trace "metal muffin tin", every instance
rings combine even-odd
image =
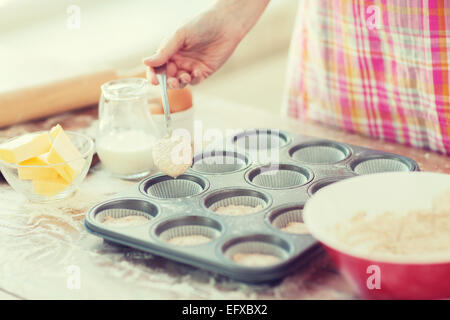
[[[307,233],[295,234],[279,230],[291,222],[302,222],[302,209],[306,201],[321,188],[334,182],[360,174],[385,171],[419,171],[416,161],[402,156],[326,140],[270,129],[255,129],[244,131],[231,137],[226,148],[212,148],[194,157],[193,166],[184,174],[174,179],[159,173],[151,176],[113,198],[98,204],[87,212],[85,222],[87,230],[107,240],[155,254],[173,260],[225,275],[246,282],[262,282],[278,279],[305,263],[318,252],[319,246],[316,240]],[[239,216],[222,215],[213,211],[218,207],[230,204],[256,206],[262,206],[258,212]],[[268,255],[278,262],[270,265],[244,265],[236,262],[239,253],[241,258],[248,254]],[[119,227],[103,224],[106,214],[113,218],[141,216],[140,224]],[[274,152],[279,160],[268,164],[257,156],[264,151]],[[191,235],[190,244],[175,242]],[[217,159],[228,160],[223,164],[217,164]]]

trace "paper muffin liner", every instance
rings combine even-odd
[[[181,176],[175,179],[169,178],[149,185],[146,189],[146,193],[154,197],[167,199],[170,198],[180,198],[197,195],[203,191],[204,187],[194,181],[185,179],[184,180]]]
[[[164,231],[159,235],[160,239],[168,243],[175,238],[185,238],[187,242],[184,244],[179,243],[174,245],[185,246],[197,245],[209,242],[217,236],[218,231],[212,228],[206,226],[194,225],[185,225],[183,226],[174,227]],[[206,238],[209,240],[199,243],[192,243],[190,238],[193,236],[201,236]]]
[[[102,204],[95,209],[95,215],[94,219],[99,223],[103,224],[105,221],[105,217],[108,216],[114,219],[118,219],[122,218],[135,216],[142,217],[146,218],[146,220],[150,220],[158,214],[158,210],[156,206],[150,202],[145,200],[124,198],[124,199],[113,200]],[[124,223],[123,227],[131,226],[131,224]],[[140,221],[139,225],[148,221]],[[121,226],[119,225],[113,225],[116,226]]]
[[[201,245],[199,244],[207,243],[220,236],[222,228],[220,224],[213,219],[201,216],[184,216],[186,217],[177,218],[163,222],[164,223],[159,224],[155,230],[155,234],[163,241],[173,245],[184,246]],[[172,242],[175,238],[178,242]]]
[[[233,141],[238,147],[243,148],[249,150],[274,149],[278,149],[286,145],[289,139],[284,134],[277,130],[267,130],[259,129],[257,130],[248,130],[238,134],[234,136]]]
[[[195,157],[192,167],[193,170],[206,174],[224,173],[228,173],[237,171],[247,166],[248,162],[247,158],[243,155],[234,152],[218,151],[214,151],[209,154],[207,153],[201,155],[196,159]]]
[[[152,204],[142,200],[128,199],[118,200],[109,202],[102,205],[96,210],[95,219],[96,221],[109,227],[125,227],[139,225],[144,223],[156,216],[157,212],[157,208]],[[146,218],[146,221],[141,221],[133,223],[128,222],[124,221],[123,225],[118,224],[112,225],[107,225],[105,222],[105,217],[108,216],[114,219],[137,216]]]
[[[287,259],[288,255],[285,249],[275,244],[269,242],[261,241],[254,241],[251,240],[239,242],[230,246],[224,251],[224,255],[232,261],[237,264],[244,265],[250,267],[263,267],[272,266],[281,263]],[[269,260],[267,264],[263,257],[258,257],[254,260],[261,258],[263,259],[263,261],[257,261],[254,265],[244,264],[240,263],[236,258],[240,255],[242,256],[247,255],[254,255],[252,254],[263,255],[268,256]]]
[[[410,171],[410,169],[405,163],[400,160],[391,158],[377,158],[371,159],[363,160],[357,163],[353,168],[354,172],[361,175],[366,174],[378,173],[385,172],[391,172]]]
[[[298,146],[293,148],[291,153],[291,157],[296,160],[307,163],[314,164],[330,164],[338,162],[344,159],[348,156],[348,153],[344,152],[344,147],[341,148],[336,145],[323,143],[322,144],[312,145]]]
[[[252,181],[255,185],[271,188],[283,188],[303,185],[308,179],[302,174],[294,171],[282,170],[278,170],[280,171],[274,172],[262,173],[254,177]]]
[[[255,169],[250,172],[248,176],[250,181],[257,186],[268,188],[273,188],[277,189],[295,187],[303,185],[308,182],[310,178],[310,174],[308,170],[298,167],[290,165],[278,164],[280,165],[272,165],[269,167],[262,167]]]
[[[277,210],[273,212],[270,217],[271,223],[274,227],[282,231],[287,233],[304,234],[310,234],[305,227],[298,231],[293,231],[281,230],[287,227],[292,223],[301,223],[304,227],[303,214],[303,206],[298,206],[300,207],[285,208],[281,210]]]

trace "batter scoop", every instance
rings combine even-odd
[[[154,163],[160,171],[174,178],[175,178],[184,173],[192,164],[192,148],[190,142],[180,136],[172,134],[157,141],[153,148],[152,154]]]

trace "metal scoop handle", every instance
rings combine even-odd
[[[163,107],[166,125],[167,134],[169,134],[170,136],[171,130],[171,122],[170,109],[168,96],[167,91],[167,81],[166,68],[166,64],[154,68],[159,84],[161,92]]]

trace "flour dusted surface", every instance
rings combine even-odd
[[[116,218],[106,215],[103,219],[103,224],[107,226],[114,227],[125,227],[139,225],[148,221],[148,220],[145,216],[132,215]]]

